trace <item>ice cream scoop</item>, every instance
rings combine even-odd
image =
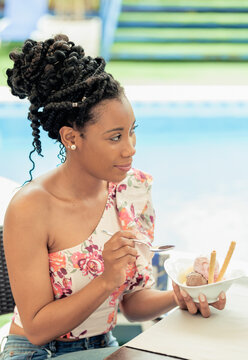
[[[197,272],[190,272],[186,277],[186,285],[189,286],[195,286],[206,285],[207,283],[207,281],[205,277],[201,274]]]
[[[186,277],[186,281],[185,281],[187,286],[199,286],[208,284],[209,276],[209,272],[210,262],[208,258],[204,256],[200,256],[195,259],[193,266],[193,271],[187,271],[185,275]],[[214,278],[214,282],[215,282],[218,276],[219,272],[219,266],[217,261],[215,261],[213,265],[213,262],[211,268],[212,269],[212,273]]]
[[[194,262],[193,269],[195,272],[199,273],[207,280],[208,280],[209,270],[209,260],[207,257],[201,256],[199,257],[197,257]],[[214,280],[215,282],[217,278],[219,273],[219,265],[217,261],[215,262],[214,275]]]

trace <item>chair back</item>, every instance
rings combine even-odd
[[[12,313],[15,305],[10,285],[8,273],[5,256],[4,252],[3,241],[3,228],[4,227],[0,226],[0,315],[10,313]]]

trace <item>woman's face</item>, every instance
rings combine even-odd
[[[114,182],[118,182],[124,179],[132,164],[133,157],[135,153],[136,136],[134,131],[135,127],[135,119],[131,105],[125,96],[122,96],[120,100],[117,99],[105,100],[94,109],[93,113],[96,117],[96,122],[93,124],[88,124],[83,131],[83,136],[79,137],[81,141],[77,141],[77,149],[73,155],[77,155],[77,160],[79,165],[92,176],[96,178]]]

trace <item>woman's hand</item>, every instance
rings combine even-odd
[[[211,314],[210,310],[209,305],[204,294],[200,294],[199,299],[199,303],[195,303],[192,299],[188,293],[183,290],[180,290],[179,286],[174,283],[172,283],[173,287],[175,300],[178,305],[181,309],[185,309],[187,310],[192,314],[196,314],[199,310],[202,316],[206,318],[210,316]],[[210,304],[212,306],[220,310],[224,309],[226,302],[226,297],[224,292],[221,292],[219,296],[219,300],[215,302]]]
[[[105,244],[103,252],[104,267],[104,271],[101,276],[106,282],[111,289],[116,289],[114,288],[121,286],[125,282],[126,278],[126,270],[128,266],[134,264],[136,260],[137,255],[137,251],[134,246],[134,243],[132,239],[136,238],[134,231],[123,230],[115,233]]]

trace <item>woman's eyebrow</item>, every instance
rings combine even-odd
[[[109,133],[115,131],[122,131],[125,129],[122,127],[118,127],[120,128],[115,128],[107,131],[105,132],[104,133],[104,134]]]
[[[120,128],[115,128],[108,130],[102,134],[104,134],[109,133],[115,131],[122,131],[125,129],[122,127],[118,127]],[[132,125],[132,127],[133,127],[136,121],[135,119]]]

